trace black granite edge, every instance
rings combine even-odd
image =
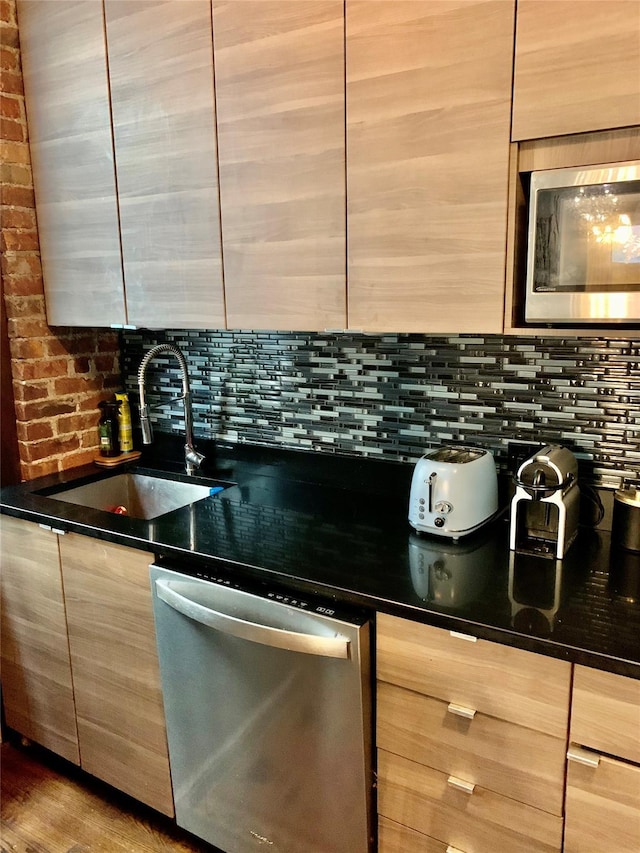
[[[3,502],[0,506],[0,514],[22,519],[50,528],[62,533],[75,533],[144,551],[153,552],[154,548],[153,542],[142,535],[142,530],[133,531],[115,530],[100,524],[92,524],[90,520],[83,522],[64,517],[54,512],[47,512],[31,506],[20,507],[13,505],[9,505]]]
[[[449,630],[455,631],[522,650],[618,674],[640,680],[640,661],[616,657],[549,639],[527,635],[519,632],[502,629],[469,619],[451,616],[437,611],[428,611],[408,605],[395,606],[389,603],[384,609],[387,613]]]
[[[190,573],[195,565],[205,568],[213,563],[223,570],[240,571],[243,576],[270,584],[278,584],[280,588],[371,611],[380,612],[447,630],[465,633],[478,638],[534,653],[610,672],[640,680],[640,660],[625,659],[564,643],[500,628],[472,619],[467,619],[423,606],[412,605],[365,593],[349,587],[325,583],[321,580],[311,579],[260,566],[233,562],[225,558],[202,555],[165,545],[157,552],[157,558],[163,562],[167,568],[181,568]],[[184,564],[185,559],[190,562],[190,568]]]
[[[635,659],[620,658],[590,649],[509,630],[491,624],[489,620],[468,619],[425,606],[418,606],[317,577],[305,576],[260,565],[234,562],[213,553],[198,553],[163,540],[158,531],[159,522],[152,523],[120,516],[110,516],[100,511],[88,511],[84,508],[51,500],[33,492],[58,484],[76,484],[83,479],[98,479],[116,473],[88,466],[1,490],[0,512],[60,529],[147,551],[158,556],[221,565],[233,565],[234,570],[262,579],[271,579],[291,589],[423,622],[447,629],[459,631],[500,643],[640,679],[640,655]],[[284,457],[277,451],[251,450],[234,456],[231,448],[220,448],[220,456],[232,456],[234,472],[245,476],[258,467],[261,476],[281,478],[290,472],[292,460],[287,451]],[[293,452],[303,483],[303,457],[311,458],[313,454]],[[380,469],[378,460],[366,460],[367,476]],[[331,477],[318,476],[321,481],[331,481]],[[319,475],[325,475],[324,461]]]

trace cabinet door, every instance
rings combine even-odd
[[[518,0],[512,136],[514,140],[539,138],[637,125],[640,121],[640,4],[635,0],[609,0],[601,3],[587,0]]]
[[[567,662],[484,640],[468,641],[463,635],[380,613],[377,619],[377,679],[450,703],[557,738],[564,746],[568,729],[571,665]]]
[[[558,853],[562,847],[562,817],[555,816],[478,786],[468,791],[458,789],[455,779],[418,763],[379,749],[378,754],[378,808],[380,815],[394,822],[405,825],[424,835],[441,841],[457,850],[473,853]]]
[[[48,321],[51,325],[100,326],[126,323],[114,164],[102,0],[19,0],[18,12],[27,113]]]
[[[379,747],[511,798],[557,815],[563,812],[566,745],[566,739],[552,736],[484,714],[449,706],[444,702],[378,680],[377,689],[377,743]]]
[[[640,767],[592,753],[593,767],[569,760],[567,780],[565,836],[564,853],[601,853],[606,850],[618,853],[636,853],[640,848]]]
[[[344,14],[342,1],[291,2],[287,0],[260,0],[242,3],[213,1],[220,184],[226,303],[229,328],[313,330],[346,327],[345,234]]]
[[[570,735],[572,742],[640,764],[640,680],[577,665],[574,674]]]
[[[76,764],[79,760],[74,701],[57,537],[54,533],[40,529],[36,524],[2,515],[1,524],[0,551],[2,568],[0,575],[1,605],[1,650],[3,702],[7,724],[22,734]]]
[[[380,817],[378,823],[378,853],[452,853],[453,848],[444,842],[431,838],[393,821]]]
[[[60,542],[81,756],[83,769],[163,813],[173,815],[173,808],[164,717],[159,676],[148,569],[152,556],[146,553],[69,533]]]
[[[514,13],[513,0],[346,0],[348,239],[349,327],[374,331],[499,333],[503,330],[509,140]]]
[[[210,0],[168,0],[106,0],[105,4],[123,256],[129,322],[136,325],[179,328],[225,328],[217,173],[211,15]]]

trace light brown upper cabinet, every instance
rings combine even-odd
[[[105,0],[19,0],[18,12],[48,321],[53,325],[91,326],[128,325],[182,328],[211,328],[225,326],[218,191],[211,11],[210,0]]]
[[[346,28],[349,327],[363,330],[448,333],[473,332],[500,333],[503,327],[509,147],[515,2],[508,0],[346,0]]]
[[[104,33],[102,0],[19,0],[18,11],[26,103],[48,321],[52,325],[107,325],[127,323],[124,293]]]
[[[106,0],[105,7],[123,257],[129,324],[181,328],[215,328],[225,326],[222,274],[215,121],[211,9],[209,0],[155,2],[151,0]]]
[[[517,17],[513,117],[513,140],[531,139],[631,126],[640,124],[640,3],[636,0],[607,0],[601,3],[590,0],[519,0]]]
[[[214,0],[213,7],[220,188],[228,328],[318,329],[346,326],[345,215],[344,6],[339,0],[230,2]]]

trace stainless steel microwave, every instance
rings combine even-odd
[[[531,173],[525,305],[525,321],[530,322],[567,324],[640,323],[640,160],[622,163],[580,168],[565,168]]]

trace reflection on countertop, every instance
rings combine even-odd
[[[617,546],[612,542],[609,563],[609,582],[608,587],[612,595],[630,604],[640,603],[640,552],[628,550]]]
[[[563,568],[563,559],[547,559],[535,556],[522,554],[510,550],[509,559],[509,597],[511,604],[512,624],[516,629],[539,636],[550,636],[554,628],[561,600]]]
[[[414,590],[423,601],[447,609],[458,609],[468,606],[482,594],[488,575],[497,563],[499,543],[494,530],[488,527],[470,538],[461,539],[456,542],[415,534],[409,535],[409,564]]]

